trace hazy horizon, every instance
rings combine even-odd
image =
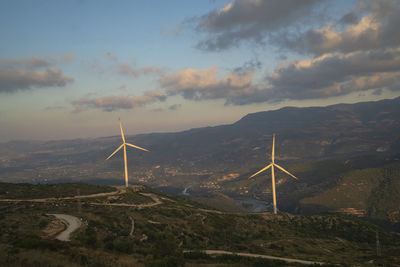
[[[307,108],[308,107],[325,107],[333,105],[342,104],[349,104],[365,102],[370,102],[367,100],[363,101],[349,102],[340,102],[333,104],[321,105],[297,106],[285,105],[281,107],[275,109],[265,110],[261,110],[249,113],[247,113],[240,117],[230,122],[224,122],[212,124],[198,125],[192,126],[194,127],[189,127],[180,129],[152,131],[146,132],[131,133],[124,130],[127,136],[132,136],[144,134],[169,133],[175,133],[192,130],[193,129],[208,127],[213,127],[217,126],[233,124],[241,119],[245,116],[249,114],[266,111],[270,111],[277,110],[287,107]],[[34,142],[36,141],[40,142],[53,141],[61,141],[65,140],[65,141],[77,139],[90,139],[103,138],[116,137],[120,137],[118,126],[118,119],[116,119],[116,134],[105,135],[91,136],[89,133],[89,136],[78,136],[70,138],[41,139],[11,139],[6,141],[0,142],[1,143],[24,141],[30,141]],[[372,101],[376,101],[388,99],[393,99],[398,97],[393,98],[377,99],[370,100]],[[132,128],[128,126],[130,125],[125,125],[122,121],[124,128]]]

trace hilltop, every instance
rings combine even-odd
[[[284,263],[280,261],[234,256],[209,256],[201,252],[205,249],[241,253],[249,253],[334,264],[357,264],[368,266],[399,263],[400,240],[399,236],[376,226],[353,217],[338,214],[298,215],[280,213],[276,216],[270,213],[235,213],[216,210],[182,197],[165,194],[143,186],[132,186],[125,191],[116,191],[113,187],[95,186],[80,184],[63,184],[56,193],[53,185],[7,184],[7,191],[0,194],[0,230],[0,265],[5,266],[51,265],[70,266],[86,265],[91,266],[128,266],[134,264],[138,266],[174,266],[185,264],[192,266],[203,263],[228,263],[232,266],[305,266],[299,263]],[[82,222],[82,227],[72,235],[72,242],[62,242],[54,239],[57,232],[62,231],[57,226],[57,220],[48,213],[62,213],[77,216]],[[91,193],[94,197],[82,196],[78,198],[70,193],[78,189],[82,192]],[[376,232],[379,236],[382,256],[376,257]],[[27,199],[31,197],[36,197],[38,192],[53,199]],[[25,196],[24,200],[19,200],[21,192]],[[107,195],[98,195],[102,190]]]

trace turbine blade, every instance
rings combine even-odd
[[[275,153],[275,133],[273,133],[273,139],[272,152],[271,157],[272,163],[274,163]]]
[[[125,142],[126,145],[142,150],[147,152],[151,152],[150,151],[146,149],[132,144],[126,143]]]
[[[110,158],[121,149],[124,145],[123,143],[122,145],[115,150],[105,161],[106,161]]]
[[[250,179],[260,173],[266,170],[272,166],[272,163],[270,164],[256,173],[249,177],[249,179]]]
[[[273,165],[280,169],[281,170],[294,178],[294,179],[299,180],[299,178],[298,178],[286,170],[280,166],[274,163]]]
[[[119,120],[121,132],[122,139],[125,144],[125,139],[123,131],[122,124],[120,118],[119,119]]]

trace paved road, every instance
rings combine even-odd
[[[70,241],[70,235],[81,226],[81,222],[80,219],[74,216],[69,215],[65,214],[47,214],[50,215],[55,216],[55,217],[63,222],[67,227],[64,231],[59,234],[56,238],[57,239],[61,241]]]
[[[222,254],[235,255],[249,257],[255,257],[274,260],[279,260],[291,263],[311,264],[318,264],[322,265],[325,263],[319,262],[311,261],[295,259],[280,257],[272,256],[257,254],[248,253],[234,252],[227,251],[221,250],[206,250],[202,251],[206,254],[210,255],[217,254]],[[191,251],[186,251],[189,252]]]

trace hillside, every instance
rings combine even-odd
[[[303,210],[311,209],[312,210],[338,211],[351,213],[363,216],[367,216],[374,219],[390,221],[396,223],[400,223],[400,163],[397,162],[380,168],[370,168],[350,171],[346,173],[337,181],[337,185],[326,191],[318,195],[300,200]]]
[[[207,263],[227,263],[231,266],[305,266],[301,264],[290,264],[272,260],[231,256],[208,256],[200,252],[206,249],[248,253],[335,264],[358,264],[364,266],[375,266],[400,263],[400,239],[398,235],[386,231],[372,224],[345,215],[292,215],[285,213],[280,213],[276,216],[270,213],[230,213],[218,211],[181,197],[164,194],[142,186],[131,186],[126,192],[122,190],[111,192],[109,187],[103,187],[107,195],[82,196],[78,198],[60,197],[51,185],[18,185],[8,184],[7,201],[4,192],[0,197],[0,265],[5,266],[76,266],[80,265],[95,266],[175,266],[183,264],[190,266]],[[62,242],[54,239],[59,230],[57,220],[48,213],[61,213],[77,216],[83,223],[80,229],[73,234],[71,242]],[[35,196],[38,190],[48,197],[58,198],[49,200],[44,199],[18,200],[19,195],[24,189],[26,197]],[[59,193],[70,196],[70,191],[77,189],[77,184],[64,184]],[[81,192],[99,192],[99,186],[82,185]],[[378,231],[381,248],[381,256],[376,256],[376,235]]]

